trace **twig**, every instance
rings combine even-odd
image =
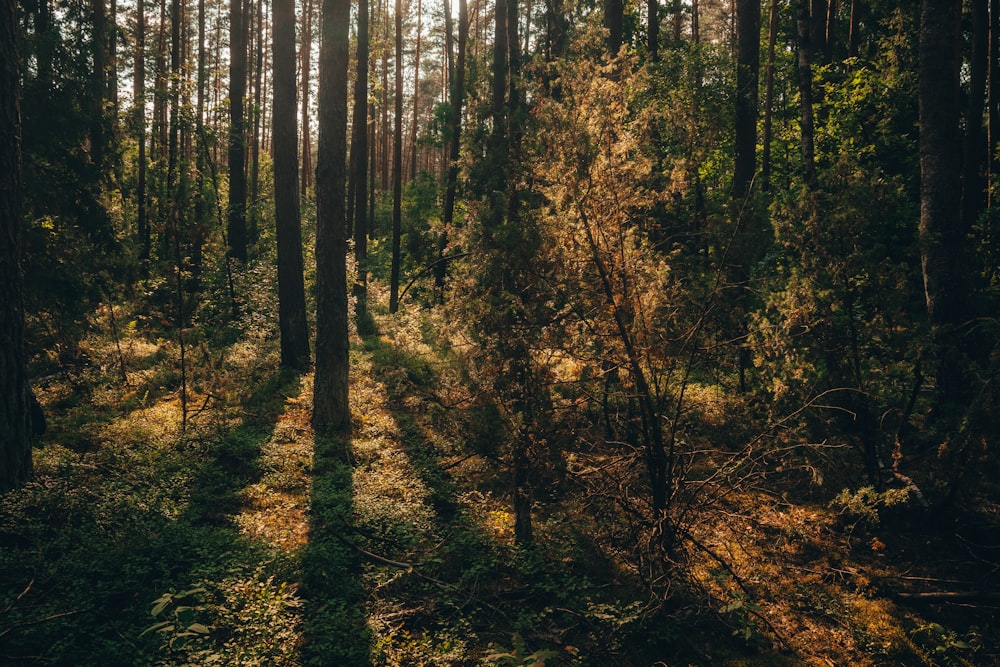
[[[51,615],[47,617],[14,625],[0,632],[0,638],[2,638],[14,630],[39,624],[60,618],[75,615],[82,612],[84,610],[72,610]]]
[[[931,591],[933,592],[910,593],[901,592],[893,594],[893,598],[899,600],[913,602],[924,602],[928,603],[943,602],[966,602],[989,601],[1000,601],[1000,592],[978,592],[956,591]]]
[[[28,593],[36,579],[32,578],[22,592],[9,604],[3,610],[0,614],[5,614],[18,602]]]

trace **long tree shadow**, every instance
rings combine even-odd
[[[261,478],[259,458],[283,410],[284,397],[297,393],[300,377],[276,372],[243,402],[244,422],[233,431],[201,430],[178,439],[169,428],[151,429],[150,415],[109,425],[98,446],[78,454],[52,445],[42,450],[40,476],[0,513],[0,524],[16,526],[9,544],[0,544],[0,591],[4,596],[0,621],[0,664],[119,665],[188,662],[187,654],[196,649],[225,651],[226,642],[241,629],[225,617],[234,610],[224,608],[232,581],[263,581],[291,574],[262,541],[243,536],[234,518],[243,506],[242,491]],[[173,624],[169,632],[141,632],[159,619],[150,617],[151,602],[160,595],[196,587],[202,592],[185,603],[192,607],[187,624],[199,623],[209,629],[184,641],[177,641],[182,629]],[[163,609],[163,614],[175,614],[180,604]]]
[[[310,537],[302,558],[303,580],[303,594],[306,600],[303,657],[303,664],[336,667],[359,667],[371,664],[370,647],[371,639],[364,607],[364,598],[360,583],[361,565],[359,554],[346,537],[354,523],[353,482],[353,468],[349,461],[350,440],[346,437],[317,436],[314,441],[313,470],[309,527]]]

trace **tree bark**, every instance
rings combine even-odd
[[[393,191],[392,230],[392,251],[390,273],[390,299],[389,310],[391,314],[397,312],[398,306],[400,271],[401,204],[402,164],[402,120],[403,111],[402,100],[403,90],[402,67],[402,0],[395,0],[395,81],[394,104],[393,161]]]
[[[623,0],[603,0],[604,4],[604,26],[608,31],[608,35],[606,41],[607,52],[610,57],[616,57],[623,43],[624,27],[624,4]]]
[[[316,354],[313,406],[313,425],[318,434],[328,434],[350,429],[350,410],[348,400],[349,351],[346,270],[347,247],[345,197],[346,193],[348,52],[350,0],[323,0],[320,56],[318,160],[316,174],[317,205],[316,258],[316,305],[317,315]]]
[[[771,188],[771,150],[774,88],[775,54],[777,36],[778,16],[778,0],[770,0],[768,43],[766,59],[765,84],[765,94],[762,147],[761,169],[762,189],[768,192]]]
[[[304,271],[299,207],[296,111],[295,44],[295,21],[294,0],[273,0],[272,11],[273,121],[274,193],[277,254],[280,344],[282,366],[301,371],[305,371],[309,363],[309,347],[303,275]]]
[[[145,35],[146,31],[145,14],[145,0],[136,0],[136,19],[133,82],[133,118],[134,130],[138,146],[137,183],[137,237],[140,249],[139,259],[144,262],[150,259],[151,245],[151,235],[147,205],[146,180],[147,170],[145,106],[146,102],[145,79]]]
[[[647,44],[649,59],[654,62],[658,60],[659,30],[659,25],[658,0],[647,0]]]
[[[244,101],[246,87],[247,65],[246,33],[242,0],[230,0],[230,122],[228,152],[229,180],[228,244],[230,256],[243,263],[247,261],[246,189],[245,152],[246,147]]]
[[[987,197],[985,186],[984,172],[989,155],[989,147],[984,140],[984,117],[988,68],[989,11],[988,0],[970,0],[972,33],[971,52],[969,62],[969,89],[966,108],[962,174],[962,197],[961,234],[966,235],[971,234],[981,212],[985,209]]]
[[[808,0],[800,0],[797,22],[798,44],[798,82],[800,97],[800,141],[801,159],[804,182],[811,189],[817,188],[817,179],[815,165],[813,97],[812,90],[812,55],[814,51],[811,43],[810,22],[808,11]]]
[[[356,302],[356,320],[360,330],[367,326],[367,212],[368,191],[368,128],[369,22],[369,11],[368,0],[358,0],[357,66],[354,92],[353,135],[351,144],[352,178],[354,182],[354,225],[355,257],[357,276],[353,289]]]
[[[465,63],[468,38],[468,0],[459,0],[459,29],[455,72],[451,88],[451,140],[449,148],[449,158],[443,217],[443,230],[439,238],[438,255],[438,264],[435,269],[435,283],[442,300],[447,271],[447,263],[444,258],[448,243],[448,234],[454,222],[454,212],[457,193],[458,165],[460,155],[462,124],[462,112],[465,95]],[[450,5],[450,0],[444,2]]]
[[[737,0],[736,6],[737,18],[737,58],[735,110],[735,157],[733,195],[735,200],[742,201],[747,197],[756,169],[756,158],[759,68],[760,8],[759,0]]]
[[[301,117],[302,144],[301,159],[302,166],[301,195],[304,199],[312,183],[313,170],[312,165],[310,119],[309,109],[311,62],[311,51],[313,36],[313,16],[314,0],[304,0],[303,15],[301,35],[301,88],[302,94]]]
[[[961,401],[964,395],[957,329],[965,322],[968,312],[967,282],[963,274],[964,241],[958,221],[961,203],[961,137],[959,123],[959,28],[961,12],[961,0],[923,0],[919,41],[919,117],[920,191],[921,205],[919,235],[927,314],[934,333],[938,361],[938,397],[949,402]]]
[[[17,25],[15,0],[0,0],[0,184],[0,315],[0,493],[18,487],[32,477],[32,463],[30,409],[30,395],[27,381],[24,342],[24,315],[20,258],[21,234],[21,188],[19,85],[19,62],[16,43]]]
[[[255,48],[255,59],[253,83],[253,92],[251,145],[250,214],[248,218],[247,231],[248,245],[252,247],[257,243],[259,236],[259,220],[260,216],[259,195],[259,162],[262,138],[261,125],[264,119],[262,90],[263,86],[264,22],[264,5],[266,0],[256,0],[257,5],[254,23],[255,36],[253,40]]]
[[[850,26],[848,40],[848,58],[854,58],[858,56],[860,44],[860,18],[863,0],[851,0],[850,9]]]
[[[410,171],[409,176],[411,180],[416,179],[418,172],[418,148],[417,144],[420,94],[420,64],[421,46],[422,0],[417,0],[417,15],[414,72],[413,110],[412,123],[410,137],[411,152],[410,159]]]

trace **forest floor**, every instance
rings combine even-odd
[[[393,317],[377,313],[378,335],[352,338],[351,377],[352,434],[343,440],[315,438],[309,423],[312,376],[280,372],[272,326],[260,320],[244,321],[240,336],[220,346],[193,329],[185,332],[186,394],[181,404],[178,341],[122,307],[100,312],[75,364],[53,362],[34,382],[50,424],[35,452],[35,480],[0,499],[0,663],[7,665],[680,665],[1000,665],[998,577],[1000,522],[994,506],[946,527],[921,521],[892,524],[852,516],[824,501],[747,491],[728,495],[722,512],[690,523],[689,550],[668,585],[650,586],[620,549],[607,542],[580,499],[568,493],[537,509],[534,550],[515,548],[505,471],[491,451],[489,419],[481,412],[436,311],[413,309]],[[705,419],[723,422],[729,412],[724,393],[707,391],[693,394]]]

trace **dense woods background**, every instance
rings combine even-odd
[[[0,661],[5,664],[636,665],[713,664],[995,664],[1000,661],[1000,514],[999,491],[1000,325],[1000,3],[996,0],[603,0],[322,0],[0,0]]]

